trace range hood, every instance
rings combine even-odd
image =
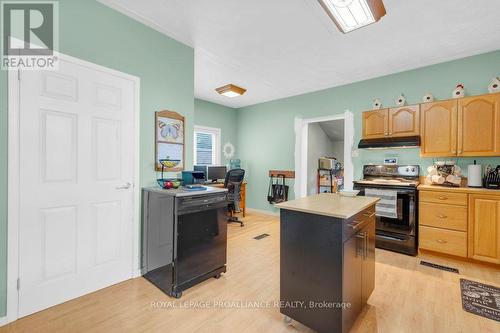
[[[363,139],[359,141],[358,148],[361,149],[374,149],[379,148],[377,149],[388,148],[408,148],[419,147],[421,143],[420,136],[408,136],[406,137],[391,137],[371,139]]]

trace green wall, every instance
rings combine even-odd
[[[198,99],[195,99],[194,110],[194,124],[196,125],[219,128],[221,129],[221,146],[223,147],[225,143],[230,142],[235,146],[236,150],[235,157],[238,155],[237,138],[237,131],[236,127],[237,123],[237,113],[235,109],[206,101]],[[221,160],[222,164],[230,163],[221,152]]]
[[[409,104],[420,102],[423,95],[428,92],[433,93],[437,100],[449,99],[452,91],[457,83],[464,83],[468,95],[475,95],[487,93],[487,87],[492,78],[500,75],[500,51],[493,52],[364,81],[307,94],[282,99],[238,109],[238,141],[239,155],[247,172],[248,182],[247,206],[255,209],[274,210],[266,201],[268,182],[268,169],[293,170],[295,142],[294,117],[308,118],[342,113],[347,109],[354,113],[355,123],[355,144],[359,143],[361,130],[361,112],[370,109],[372,98],[381,97],[384,106],[394,106],[394,101],[399,94],[404,93]],[[361,165],[369,163],[381,163],[386,156],[398,156],[400,164],[418,164],[425,168],[434,162],[431,158],[422,159],[419,155],[419,149],[399,149],[395,150],[359,150],[359,157],[353,158],[355,170],[355,179],[361,177]],[[477,158],[479,164],[500,164],[500,158]],[[457,163],[464,168],[474,160],[470,158],[460,158]],[[293,182],[290,182],[290,193],[293,198]]]
[[[192,132],[194,116],[194,53],[193,49],[163,35],[95,1],[83,0],[65,0],[59,2],[60,18],[60,52],[136,76],[141,79],[140,130],[140,181],[142,186],[155,184],[156,175],[153,170],[154,162],[154,111],[165,109],[177,111],[186,117],[186,157],[188,166],[192,165]],[[7,72],[0,70],[0,250],[0,317],[5,316],[6,290],[6,255],[7,156]]]

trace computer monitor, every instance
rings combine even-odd
[[[225,179],[226,174],[228,169],[224,166],[207,166],[207,180],[211,180],[214,182],[221,179]]]
[[[200,171],[204,173],[204,179],[207,180],[207,165],[195,165],[193,168],[194,171]]]

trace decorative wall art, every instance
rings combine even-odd
[[[184,170],[185,150],[185,122],[183,116],[173,111],[159,111],[155,113],[155,171],[162,171],[162,164],[166,167],[165,171],[172,172],[180,171]]]

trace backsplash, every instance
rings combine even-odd
[[[383,164],[384,158],[394,157],[398,158],[398,164],[402,165],[407,164],[415,164],[420,165],[421,169],[420,174],[423,176],[427,175],[427,167],[432,165],[436,161],[455,161],[455,163],[461,167],[464,176],[467,176],[467,166],[474,163],[474,159],[479,164],[483,166],[483,172],[486,165],[490,165],[495,166],[500,165],[500,157],[453,157],[431,158],[420,158],[420,148],[406,148],[402,149],[390,149],[368,150],[359,150],[359,158],[353,158],[353,160],[358,160],[360,164]],[[362,175],[360,170],[355,170],[355,178],[360,178]]]

